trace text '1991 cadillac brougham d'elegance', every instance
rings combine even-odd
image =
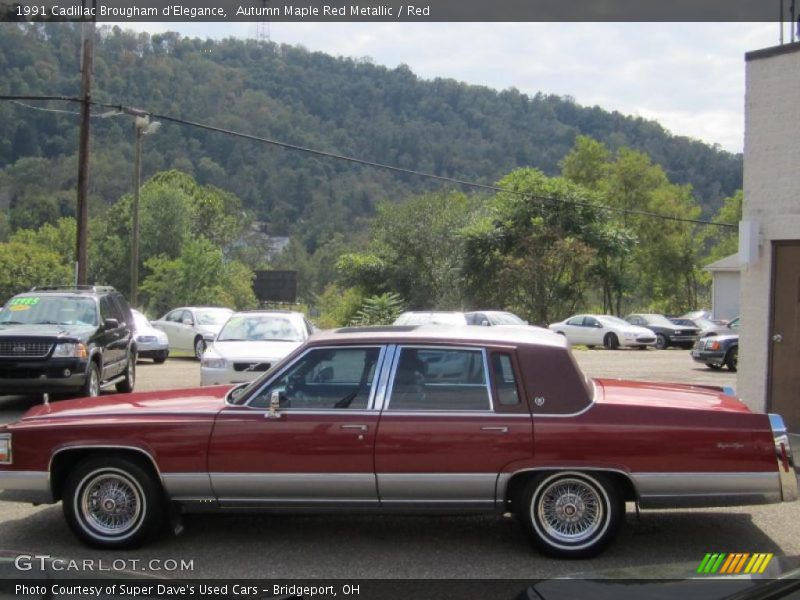
[[[624,517],[626,500],[647,508],[743,505],[796,500],[797,481],[787,435],[780,416],[757,414],[719,388],[588,379],[581,373],[562,335],[530,328],[440,327],[351,328],[317,333],[268,372],[249,384],[88,398],[34,407],[19,420],[0,429],[0,499],[47,503],[62,501],[65,517],[75,534],[93,547],[127,548],[142,544],[160,530],[167,513],[179,520],[181,512],[242,511],[482,512],[516,513],[542,552],[576,558],[597,553],[612,539]]]

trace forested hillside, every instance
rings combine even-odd
[[[447,79],[421,80],[405,66],[390,70],[364,59],[337,58],[295,47],[230,39],[218,42],[184,38],[176,34],[152,35],[102,28],[96,48],[93,98],[97,101],[119,103],[299,145],[456,178],[492,184],[519,167],[536,167],[549,176],[559,173],[559,164],[581,134],[595,138],[613,151],[625,147],[647,152],[674,184],[690,184],[704,215],[712,215],[741,185],[742,158],[688,139],[669,135],[656,123],[577,105],[568,98],[540,95],[529,97],[513,89],[500,92]],[[144,177],[172,168],[191,174],[201,186],[211,184],[236,194],[249,214],[265,222],[272,235],[297,235],[310,253],[338,233],[350,235],[374,215],[376,203],[440,189],[439,183],[247,141],[166,122],[158,132],[144,139]],[[54,221],[74,212],[78,115],[35,110],[9,102],[0,102],[0,207],[9,209],[7,231]],[[80,29],[68,24],[0,25],[0,94],[78,95]],[[133,131],[131,117],[103,115],[104,109],[93,110],[92,211],[97,215],[131,189]],[[78,111],[75,103],[25,103],[52,109]]]

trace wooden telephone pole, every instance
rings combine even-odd
[[[79,145],[77,195],[76,280],[77,285],[85,285],[87,281],[88,209],[89,166],[90,117],[91,103],[91,83],[93,67],[93,45],[95,33],[95,22],[94,17],[90,21],[82,23],[81,98],[82,103]],[[96,10],[96,0],[92,2]],[[85,9],[86,0],[82,0]]]

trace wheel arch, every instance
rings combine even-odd
[[[576,467],[560,466],[562,467],[541,467],[521,470],[512,473],[505,483],[505,490],[502,489],[502,482],[500,482],[501,489],[498,490],[498,498],[504,510],[515,512],[515,502],[529,481],[537,476],[562,472],[577,472],[592,475],[601,474],[608,478],[618,491],[623,501],[638,501],[639,497],[637,489],[629,473],[621,469]]]
[[[132,446],[106,445],[105,444],[93,445],[70,446],[57,450],[51,457],[48,469],[49,483],[54,502],[62,499],[64,485],[71,470],[82,461],[89,457],[102,454],[102,456],[110,458],[114,457],[131,459],[141,465],[151,475],[161,488],[165,491],[164,481],[153,456],[144,449]]]

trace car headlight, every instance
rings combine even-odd
[[[58,357],[66,357],[87,358],[88,354],[86,346],[82,343],[60,343],[56,345],[52,356],[55,358]]]
[[[624,333],[623,331],[623,336],[626,338],[635,338],[637,334],[635,332],[625,331]]]
[[[11,449],[11,434],[9,433],[7,434],[0,434],[0,464],[11,464],[12,460]]]
[[[223,369],[227,367],[227,360],[223,358],[219,357],[207,357],[205,354],[201,360],[201,367],[215,369]]]

